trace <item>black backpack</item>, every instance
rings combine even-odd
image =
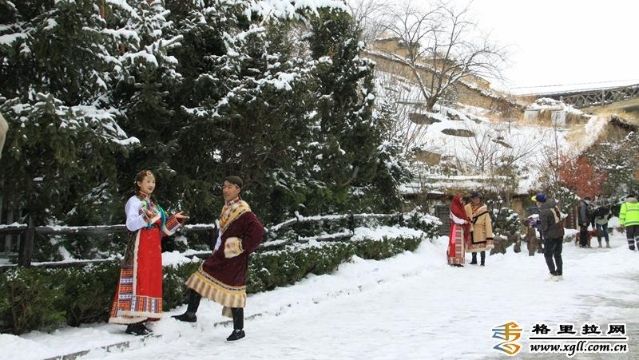
[[[594,214],[596,218],[603,218],[607,216],[605,215],[608,215],[609,210],[608,208],[604,206],[600,206],[595,209]]]

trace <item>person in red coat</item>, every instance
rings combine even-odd
[[[465,262],[465,252],[466,244],[470,242],[470,219],[467,214],[464,207],[465,206],[461,196],[457,195],[452,198],[449,217],[450,221],[449,244],[447,251],[448,265],[462,267]]]
[[[167,214],[152,197],[156,184],[155,175],[149,170],[143,170],[136,175],[135,184],[135,194],[127,201],[125,208],[128,239],[119,279],[110,314],[109,323],[116,324],[127,324],[126,333],[134,335],[146,335],[152,331],[145,326],[146,321],[155,321],[162,318],[162,260],[161,237],[174,234],[177,229],[187,218],[181,211],[172,215]]]
[[[189,297],[187,309],[184,314],[174,316],[177,320],[189,322],[197,322],[196,312],[202,296],[223,305],[222,315],[232,317],[234,329],[226,341],[236,341],[246,336],[243,329],[244,315],[243,309],[246,303],[246,284],[249,256],[259,246],[264,234],[264,227],[246,202],[240,199],[240,194],[243,184],[241,178],[234,176],[227,176],[223,184],[223,193],[225,204],[220,215],[220,231],[212,254],[205,260],[197,271],[190,276],[186,283],[189,290]]]

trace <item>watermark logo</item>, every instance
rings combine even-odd
[[[522,346],[517,342],[522,341],[527,343],[528,353],[563,354],[571,359],[577,354],[617,354],[629,352],[628,343],[629,339],[626,333],[626,323],[609,323],[607,327],[594,323],[583,323],[580,327],[569,323],[561,323],[554,327],[543,323],[536,323],[525,332],[517,323],[511,321],[502,325],[497,326],[492,329],[493,334],[492,338],[502,340],[492,348],[509,356],[514,356],[522,351]],[[526,334],[528,338],[522,338],[522,334]]]
[[[536,324],[532,327],[531,332],[529,349],[530,353],[562,353],[571,358],[580,353],[605,354],[619,354],[628,352],[628,343],[629,339],[626,333],[626,325],[622,323],[611,323],[607,325],[607,330],[595,323],[585,323],[580,327],[575,328],[574,324],[559,324],[556,330],[543,323],[541,324]]]
[[[521,346],[517,342],[520,338],[523,330],[516,322],[510,322],[505,324],[498,326],[492,329],[493,333],[492,339],[493,338],[504,340],[492,348],[499,351],[501,351],[509,356],[514,356],[521,350]]]

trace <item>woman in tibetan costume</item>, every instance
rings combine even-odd
[[[126,334],[145,335],[151,331],[143,324],[147,321],[156,321],[162,317],[162,264],[161,241],[162,236],[172,235],[186,218],[182,211],[170,216],[152,199],[151,195],[155,187],[155,178],[152,172],[145,169],[137,174],[135,183],[136,194],[129,199],[125,205],[126,219],[126,226],[128,230],[128,241],[121,269],[120,276],[110,314],[109,323],[127,325]]]
[[[451,203],[450,212],[449,216],[450,220],[449,245],[447,251],[448,264],[452,266],[456,266],[460,267],[464,265],[465,261],[465,248],[470,239],[470,221],[464,207],[464,203],[461,196],[454,196]]]

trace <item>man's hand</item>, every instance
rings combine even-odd
[[[241,239],[240,239],[236,237],[231,237],[227,239],[226,240],[224,250],[224,254],[226,258],[232,258],[237,256],[241,254],[243,251]]]

